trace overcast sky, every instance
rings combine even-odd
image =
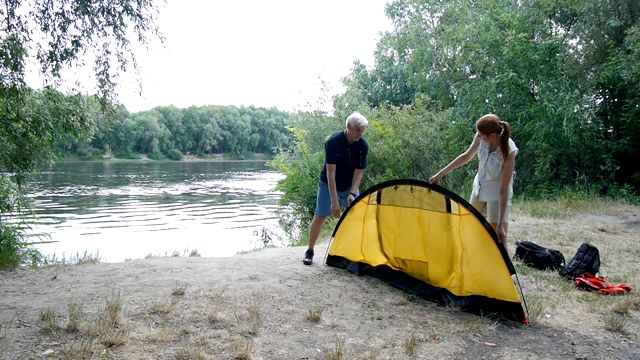
[[[147,110],[155,106],[172,104],[180,108],[207,105],[254,105],[260,107],[275,106],[284,111],[303,109],[306,102],[316,104],[321,92],[320,78],[330,84],[332,94],[342,91],[339,80],[350,72],[354,60],[358,59],[369,66],[373,64],[373,54],[381,32],[390,30],[391,26],[383,11],[387,0],[255,0],[239,1],[217,0],[167,0],[166,5],[162,5],[157,23],[166,38],[165,49],[156,40],[148,52],[138,52],[137,57],[139,63],[143,94],[139,96],[132,78],[124,78],[125,83],[119,90],[121,102],[132,112]]]

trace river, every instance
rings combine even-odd
[[[189,256],[193,251],[204,257],[224,257],[262,247],[265,233],[273,246],[287,245],[278,226],[276,212],[281,193],[271,191],[283,176],[268,167],[264,161],[189,161],[111,161],[75,161],[61,162],[43,172],[30,186],[29,195],[34,200],[34,210],[37,218],[29,234],[45,240],[36,243],[36,247],[47,256],[59,259],[88,255],[97,257],[106,262],[119,262],[143,257],[172,255]]]

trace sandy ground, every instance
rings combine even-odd
[[[411,296],[375,278],[355,276],[346,271],[321,264],[327,243],[316,246],[316,262],[310,267],[300,263],[305,249],[300,247],[267,249],[228,258],[164,257],[134,260],[120,263],[91,263],[23,271],[0,272],[0,359],[400,359],[640,359],[637,278],[625,280],[634,287],[633,294],[615,297],[583,292],[554,278],[554,274],[534,271],[519,276],[526,297],[542,299],[543,308],[531,325],[499,321],[447,308]],[[584,220],[603,252],[607,257],[603,241],[636,238],[639,209],[632,208],[636,213]],[[609,308],[628,301],[631,307],[623,314],[625,321],[620,331],[610,331]],[[538,241],[527,233],[536,219],[516,215],[512,232]],[[576,249],[582,239],[565,236],[559,239],[565,249]],[[542,225],[554,228],[576,224],[571,218],[564,223],[554,220]],[[636,247],[628,256],[637,263],[640,253]],[[612,261],[604,260],[603,269],[612,273]],[[639,274],[636,264],[624,274]],[[115,303],[117,316],[108,317]],[[628,224],[614,227],[613,220]],[[72,316],[79,323],[71,327]]]

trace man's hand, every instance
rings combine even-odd
[[[340,216],[340,205],[339,201],[334,202],[333,200],[331,203],[331,212],[334,218],[339,218]]]
[[[355,195],[351,194],[350,193],[347,199],[347,206],[350,207],[352,202],[355,200]]]

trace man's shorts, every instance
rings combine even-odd
[[[477,196],[472,196],[470,200],[470,204],[486,217],[487,221],[491,224],[497,224],[499,216],[499,201],[487,202],[483,202],[479,200]],[[504,216],[504,224],[509,224],[511,206],[511,202],[509,199]]]
[[[315,215],[327,217],[332,217],[331,208],[331,198],[328,186],[328,184],[320,180],[318,182],[318,188]],[[345,210],[348,206],[347,205],[348,197],[352,189],[350,188],[346,190],[341,192],[339,191],[337,192],[339,200]],[[358,195],[358,192],[355,193]]]

